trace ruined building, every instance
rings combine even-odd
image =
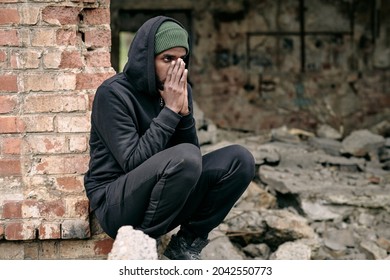
[[[390,136],[390,17],[390,2],[382,0],[183,0],[141,1],[93,0],[0,0],[0,259],[105,259],[111,248],[113,241],[102,232],[90,215],[83,185],[83,175],[88,165],[89,115],[95,90],[102,81],[122,69],[128,45],[134,33],[146,19],[161,14],[173,17],[182,22],[189,31],[193,48],[189,69],[195,100],[207,119],[221,129],[259,134],[283,126],[314,132],[321,124],[327,124],[343,135],[359,128],[369,128],[386,137]]]

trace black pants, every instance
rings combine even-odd
[[[220,224],[254,177],[255,167],[253,156],[249,151],[238,145],[232,145],[201,156],[200,149],[191,144],[181,144],[158,153],[130,172],[107,185],[105,202],[96,211],[96,216],[105,232],[114,239],[120,226],[130,225],[154,238],[161,236],[180,225],[182,229],[186,230],[199,237],[206,237],[210,231]]]

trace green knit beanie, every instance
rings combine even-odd
[[[187,51],[187,55],[189,51],[188,36],[188,32],[178,24],[172,21],[166,21],[161,24],[156,33],[155,38],[155,55],[172,48],[177,47],[184,47]]]

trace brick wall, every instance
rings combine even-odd
[[[102,258],[109,251],[112,241],[96,227],[91,226],[88,201],[85,195],[83,184],[83,174],[87,169],[89,156],[88,141],[90,124],[89,120],[91,104],[96,87],[105,79],[114,74],[110,61],[110,51],[111,41],[109,0],[0,0],[0,259],[45,259]]]

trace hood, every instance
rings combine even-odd
[[[130,84],[132,90],[142,93],[149,94],[152,96],[161,96],[157,89],[155,65],[154,58],[155,58],[154,49],[155,35],[157,30],[162,23],[166,21],[174,21],[184,28],[184,26],[179,22],[172,18],[161,16],[157,16],[146,21],[138,30],[130,46],[128,54],[128,60],[123,70],[123,72]],[[186,67],[188,67],[189,59],[189,55],[187,55],[185,59]],[[189,43],[190,49],[191,49],[190,41]]]

